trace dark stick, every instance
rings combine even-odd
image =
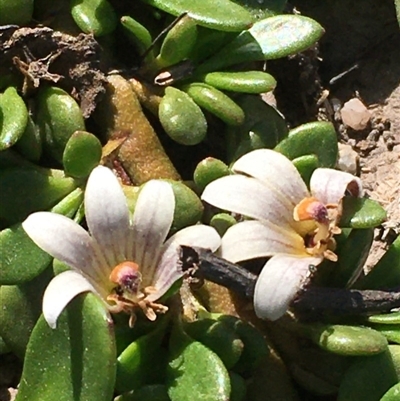
[[[320,287],[309,287],[301,289],[292,304],[293,310],[308,318],[318,317],[328,314],[341,316],[367,314],[386,312],[394,308],[400,307],[400,287],[385,291],[371,290],[362,290]],[[250,299],[253,297],[257,276],[242,267],[227,261],[215,255],[210,251],[202,248],[181,246],[181,257],[182,269],[192,277],[203,278],[224,286],[233,291]]]

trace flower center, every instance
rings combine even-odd
[[[293,216],[295,221],[299,222],[300,226],[298,231],[302,233],[304,239],[307,252],[314,256],[320,256],[333,261],[337,261],[337,255],[333,252],[336,244],[332,236],[341,232],[340,228],[336,225],[340,216],[339,209],[339,205],[335,205],[331,204],[325,205],[312,196],[304,199],[294,208]]]
[[[123,311],[131,315],[130,316],[129,324],[132,328],[136,320],[136,316],[134,311],[137,307],[141,308],[144,313],[149,320],[154,321],[156,318],[156,312],[165,313],[168,309],[166,306],[152,302],[147,299],[148,295],[156,293],[157,291],[156,287],[148,286],[143,288],[142,283],[142,275],[139,270],[139,266],[135,262],[129,261],[124,261],[116,266],[112,271],[109,277],[110,281],[116,285],[106,300],[115,303],[116,307],[114,311],[117,312]]]

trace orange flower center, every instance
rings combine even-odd
[[[336,244],[332,236],[341,232],[340,228],[336,225],[340,217],[339,209],[339,205],[335,205],[331,204],[325,205],[313,197],[309,197],[303,199],[294,209],[293,217],[295,221],[300,223],[299,230],[303,235],[307,252],[314,256],[320,256],[333,261],[337,261],[337,255],[333,252]]]

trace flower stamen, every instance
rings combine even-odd
[[[139,266],[134,262],[128,261],[124,261],[116,266],[112,271],[109,278],[112,283],[117,284],[113,289],[111,294],[107,295],[107,301],[115,303],[114,312],[124,312],[130,315],[129,324],[130,328],[134,326],[136,319],[135,309],[139,307],[148,319],[152,321],[156,320],[156,313],[166,313],[169,308],[164,305],[152,302],[147,299],[147,295],[157,293],[157,288],[153,286],[141,287],[142,281],[142,276],[139,270]]]

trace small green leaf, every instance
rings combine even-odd
[[[207,157],[207,158],[198,163],[193,174],[193,178],[196,185],[201,193],[207,185],[211,182],[215,180],[224,176],[229,175],[229,168],[225,163],[220,160],[216,159],[212,157]]]
[[[12,146],[18,142],[24,133],[28,122],[28,110],[23,100],[19,95],[14,87],[10,87],[2,94],[0,94],[0,152]]]
[[[207,123],[205,117],[200,108],[192,99],[189,95],[184,92],[172,87],[167,87],[159,106],[159,118],[162,125],[168,135],[175,141],[184,145],[195,145],[199,143],[205,138],[207,131]]]
[[[225,401],[229,399],[231,390],[229,375],[223,363],[214,352],[199,342],[193,340],[182,331],[182,329],[175,326],[172,333],[170,343],[170,361],[167,370],[167,380],[168,394],[172,401],[202,401],[206,400],[219,401]]]
[[[148,383],[150,378],[153,378],[157,370],[162,370],[166,366],[162,366],[164,361],[160,357],[162,354],[161,344],[165,332],[167,320],[165,318],[151,333],[141,336],[130,344],[118,357],[117,363],[116,388],[118,392],[122,393],[139,388]],[[157,363],[161,361],[161,366]]]
[[[79,183],[73,179],[65,177],[64,173],[60,170],[40,169],[32,169],[15,167],[6,169],[0,171],[0,218],[4,219],[10,225],[23,221],[30,213],[37,211],[50,209],[59,201],[76,188]]]
[[[0,285],[10,285],[17,284],[29,281],[37,276],[50,264],[52,257],[37,246],[28,236],[22,227],[21,222],[0,232],[0,246],[1,252],[0,259],[1,263],[0,278]]]
[[[272,90],[276,87],[276,81],[274,77],[267,73],[260,71],[244,71],[242,72],[212,72],[205,75],[204,80],[205,83],[221,90],[245,93],[256,94],[268,92]]]
[[[299,172],[304,182],[309,186],[310,181],[312,174],[313,173],[315,169],[319,167],[319,163],[318,158],[317,156],[313,154],[314,155],[307,155],[298,157],[292,160],[293,163]]]
[[[187,2],[180,0],[141,0],[146,3],[158,8],[172,15],[177,16],[187,12],[189,16],[193,19],[200,25],[217,30],[238,32],[249,27],[253,21],[251,14],[242,7],[228,0],[203,0],[194,2],[190,2],[190,6]]]
[[[56,329],[51,329],[42,315],[34,328],[27,348],[22,377],[16,401],[110,401],[112,397],[114,388],[116,361],[114,336],[110,323],[109,317],[104,308],[104,303],[91,293],[75,298],[67,307],[59,318]]]
[[[221,237],[225,234],[228,229],[237,223],[236,219],[230,214],[226,213],[216,213],[211,219],[209,224],[210,226],[215,228],[218,233]]]
[[[129,40],[135,47],[139,54],[143,54],[151,46],[152,42],[152,37],[150,33],[147,28],[134,19],[129,16],[123,16],[120,21]],[[153,51],[151,51],[146,61],[148,61],[154,57]]]
[[[229,372],[231,387],[231,392],[230,401],[241,401],[245,400],[246,394],[246,383],[244,379],[238,374],[234,372]]]
[[[160,69],[177,63],[188,58],[191,50],[195,45],[197,37],[197,26],[195,21],[187,15],[184,15],[177,23],[167,34],[162,44],[159,55],[155,58]]]
[[[30,281],[24,284],[8,286],[4,285],[0,287],[0,297],[1,301],[0,316],[0,334],[13,353],[23,360],[26,348],[32,331],[41,313],[42,307],[42,299],[44,291],[52,276],[51,269],[46,269],[42,274]]]
[[[400,344],[400,324],[372,324],[371,327],[375,330],[376,330],[386,337],[388,341]]]
[[[263,101],[259,96],[251,95],[242,95],[237,100],[238,105],[243,109],[245,116],[245,121],[241,126],[235,127],[228,127],[226,131],[226,137],[227,157],[229,162],[233,162],[243,155],[253,150],[261,148],[273,148],[284,138],[288,135],[288,130],[286,122],[280,113],[274,108]]]
[[[218,319],[234,329],[236,333],[243,342],[244,346],[241,356],[239,360],[233,369],[236,373],[249,375],[259,366],[262,361],[266,359],[269,354],[269,349],[265,339],[261,333],[255,328],[249,324],[233,316],[223,315],[218,318]]]
[[[33,162],[37,162],[40,158],[42,153],[42,141],[39,130],[35,123],[29,114],[27,125],[25,130],[22,136],[15,146],[16,150],[27,159]]]
[[[357,282],[354,287],[358,289],[379,289],[396,287],[400,285],[400,234],[395,241],[391,245],[387,251],[367,275]]]
[[[350,287],[358,277],[362,271],[363,266],[368,256],[374,237],[373,229],[353,229],[344,244],[334,252],[338,255],[338,261],[333,270],[328,282],[330,287]]]
[[[323,28],[315,21],[308,17],[297,15],[279,15],[258,21],[248,30],[243,32],[216,54],[208,59],[199,67],[198,72],[204,73],[223,69],[233,65],[245,62],[257,61],[281,58],[303,51],[315,44],[320,38],[324,32]]]
[[[370,199],[363,198],[359,198],[348,196],[343,199],[343,214],[339,223],[340,227],[347,227],[363,229],[368,228],[373,228],[378,226],[386,220],[387,216],[385,211],[379,203]]]
[[[235,103],[231,98],[212,86],[202,83],[191,83],[182,89],[201,107],[207,110],[215,115],[228,125],[240,125],[243,123],[245,116],[243,111],[240,106]]]
[[[66,144],[63,154],[63,163],[66,174],[79,178],[87,177],[95,166],[99,165],[102,153],[102,145],[98,138],[92,134],[84,131],[75,131]]]
[[[389,388],[398,382],[397,376],[390,353],[388,350],[380,354],[372,356],[357,358],[346,372],[340,386],[337,401],[375,401],[379,400]]]
[[[201,319],[184,325],[184,330],[189,336],[198,341],[216,353],[224,364],[227,369],[232,368],[238,361],[241,355],[243,348],[243,343],[239,337],[235,332],[233,328],[223,322],[210,319]]]
[[[384,352],[387,348],[387,341],[385,337],[376,331],[369,328],[357,326],[337,325],[328,325],[315,324],[306,326],[311,340],[323,349],[340,355],[349,356],[364,356],[378,354]]]
[[[111,4],[106,0],[71,0],[71,14],[75,22],[83,32],[97,36],[103,36],[109,34],[114,31],[117,25],[117,18],[114,10]]]
[[[381,401],[398,401],[400,398],[400,383],[397,383],[388,390],[383,396],[380,400]],[[399,19],[400,21],[400,16]]]
[[[389,313],[380,315],[374,315],[370,316],[367,318],[368,322],[372,323],[387,324],[400,324],[400,312],[391,312],[393,313]]]
[[[50,86],[40,89],[36,97],[38,104],[36,118],[36,122],[44,139],[45,150],[57,161],[62,162],[62,158],[65,147],[68,140],[75,131],[85,131],[85,126],[83,116],[80,108],[76,101],[66,92],[60,88]]]
[[[280,142],[274,149],[292,160],[301,156],[313,154],[318,157],[319,166],[333,168],[336,164],[338,153],[337,137],[334,126],[330,123],[326,122],[310,122],[302,125],[290,131],[288,137]]]

